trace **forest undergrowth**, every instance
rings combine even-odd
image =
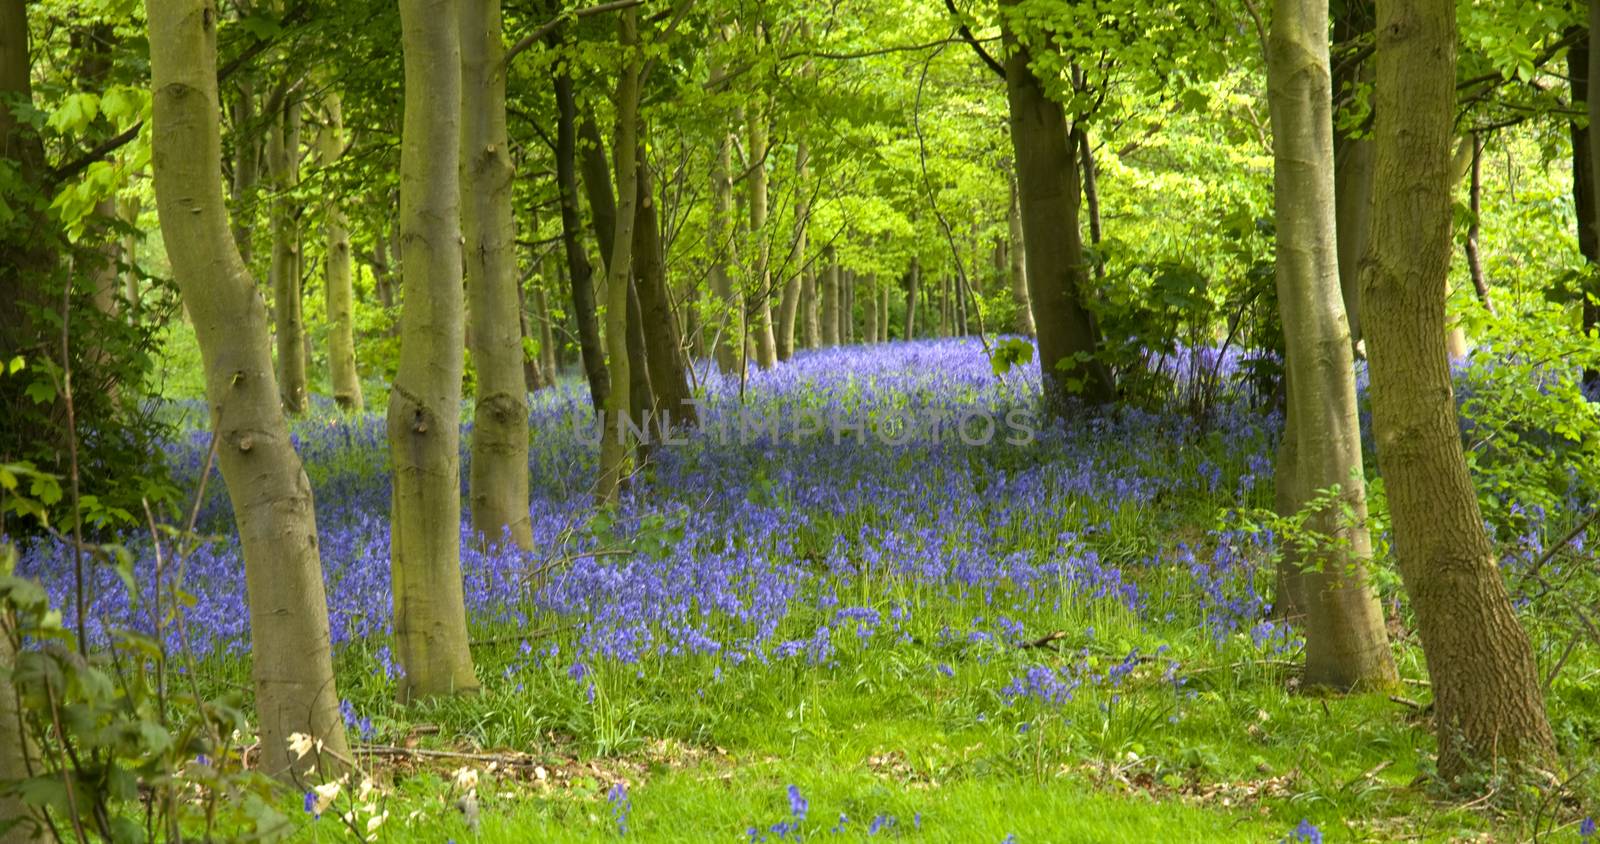
[[[589,400],[576,379],[532,396],[533,552],[505,551],[462,533],[462,565],[481,693],[405,707],[395,703],[398,671],[390,651],[389,481],[383,417],[318,409],[293,427],[315,494],[342,706],[362,775],[336,789],[314,780],[281,797],[293,836],[328,842],[366,833],[391,841],[782,840],[881,837],[936,841],[1588,840],[1600,652],[1551,611],[1532,617],[1556,579],[1565,599],[1600,589],[1574,515],[1500,502],[1502,567],[1532,636],[1567,768],[1544,787],[1488,770],[1488,798],[1463,805],[1433,779],[1427,674],[1383,533],[1381,498],[1375,497],[1376,574],[1403,682],[1399,686],[1342,697],[1298,687],[1299,636],[1271,614],[1273,572],[1288,526],[1272,517],[1272,451],[1281,424],[1243,384],[1238,356],[1219,362],[1228,390],[1205,415],[1123,407],[1020,433],[1005,421],[1033,420],[1037,370],[996,373],[975,339],[800,351],[791,365],[738,382],[702,370],[703,430],[658,445],[616,510],[593,509],[596,448],[585,442]],[[123,537],[133,559],[126,582],[107,566],[93,571],[86,622],[92,640],[124,627],[159,634],[169,649],[190,653],[195,678],[208,694],[241,696],[250,686],[241,556],[220,483],[209,485],[197,511],[198,542],[172,542],[159,578],[148,534]],[[210,461],[209,433],[190,428],[167,446],[170,464],[191,494]],[[59,546],[37,545],[22,558],[22,573],[60,571]],[[181,595],[185,625],[160,624],[147,609],[161,594]],[[75,625],[71,578],[45,577],[53,601]],[[204,410],[177,404],[168,411],[193,423]],[[987,442],[981,419],[1000,420]]]

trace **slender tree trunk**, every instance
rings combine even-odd
[[[888,342],[890,338],[890,326],[891,292],[886,284],[881,291],[881,300],[879,306],[879,322],[878,331],[881,342]]]
[[[0,682],[0,783],[16,783],[27,779],[39,770],[36,745],[24,727],[16,690],[9,673],[15,669],[16,651],[15,633],[4,618],[0,616],[0,671],[6,679]],[[41,818],[18,797],[0,797],[0,824],[16,824],[0,834],[0,844],[43,844],[56,840]],[[12,550],[0,539],[0,554],[10,554]]]
[[[1082,186],[1085,212],[1087,212],[1090,237],[1090,243],[1096,253],[1091,261],[1096,279],[1104,279],[1103,257],[1099,252],[1103,237],[1103,229],[1098,190],[1098,173],[1087,131],[1082,125],[1074,125],[1073,130],[1073,139],[1077,149],[1082,176]]]
[[[610,380],[601,339],[593,281],[593,270],[582,242],[578,195],[577,140],[577,112],[569,66],[561,63],[554,76],[554,87],[558,113],[556,150],[557,180],[560,197],[562,235],[582,363],[590,389],[591,402],[597,414],[603,411],[610,391]]]
[[[755,339],[758,365],[763,369],[770,369],[778,360],[777,345],[772,316],[772,299],[774,291],[771,268],[771,241],[767,229],[769,176],[766,167],[768,151],[768,129],[766,111],[759,102],[749,109],[747,136],[750,171],[747,177],[749,189],[749,229],[756,242],[756,253],[753,277],[756,290],[756,300],[750,329]],[[758,39],[761,28],[755,27]]]
[[[668,293],[665,259],[653,191],[653,179],[645,157],[645,148],[642,142],[637,150],[637,209],[633,232],[633,260],[654,413],[655,420],[662,426],[670,422],[694,426],[698,424],[698,415],[693,404],[680,338]]]
[[[325,293],[329,332],[329,358],[331,386],[336,403],[343,410],[361,412],[364,402],[355,359],[353,314],[352,259],[348,222],[339,197],[325,186],[324,207],[325,245]],[[340,98],[335,92],[324,96],[324,121],[318,135],[318,148],[321,166],[326,170],[334,167],[343,153],[344,139]]]
[[[841,340],[840,329],[841,325],[840,316],[840,268],[837,262],[836,249],[831,245],[826,248],[823,256],[824,268],[821,282],[819,335],[821,346],[838,346]]]
[[[707,249],[709,257],[708,281],[724,317],[708,328],[715,336],[714,360],[722,373],[735,372],[740,357],[736,346],[744,335],[743,323],[745,310],[742,296],[736,295],[728,271],[728,255],[731,248],[730,225],[732,210],[732,135],[724,129],[719,131],[718,148],[712,160],[711,185],[712,198],[707,221]],[[713,44],[710,56],[710,73],[709,86],[715,89],[724,84],[725,72],[720,50]]]
[[[506,120],[504,46],[500,0],[461,0],[461,220],[465,249],[465,287],[471,323],[470,350],[477,375],[469,472],[469,499],[473,528],[492,543],[506,536],[521,549],[533,548],[529,498],[529,427],[519,302],[512,191],[515,174],[510,157]]]
[[[1572,153],[1572,192],[1576,215],[1576,237],[1579,249],[1592,272],[1600,265],[1600,205],[1596,202],[1595,181],[1595,166],[1592,155],[1591,132],[1595,120],[1600,118],[1600,98],[1589,97],[1590,56],[1596,49],[1596,41],[1590,37],[1591,29],[1579,28],[1576,41],[1568,50],[1567,59],[1573,109],[1582,107],[1589,116],[1589,124],[1585,126],[1570,120],[1568,124]],[[1600,319],[1600,307],[1588,301],[1586,296],[1581,311],[1582,325],[1586,331]],[[1585,371],[1584,383],[1591,386],[1600,380],[1600,373]]]
[[[1016,309],[1014,329],[1019,335],[1032,336],[1036,333],[1029,293],[1020,205],[1020,195],[1013,175],[1011,186],[1011,202],[1008,215],[1009,239],[1006,244],[1009,263],[1008,279]]]
[[[553,327],[553,320],[545,287],[541,285],[535,289],[534,294],[539,324],[538,328],[542,360],[542,367],[548,385],[554,386],[558,382],[561,364],[558,352],[559,347]],[[559,280],[559,274],[556,270],[554,254],[547,258],[547,269],[551,272],[548,277],[549,283],[554,284]]]
[[[630,364],[627,343],[631,256],[637,201],[637,161],[640,59],[637,51],[638,37],[637,8],[629,8],[618,14],[618,41],[628,57],[620,73],[615,96],[616,128],[613,150],[618,201],[612,239],[613,247],[607,259],[608,304],[606,318],[612,392],[606,408],[607,427],[601,443],[600,472],[596,494],[601,503],[617,502],[621,485],[628,472],[628,447],[626,419],[630,406]]]
[[[1116,394],[1109,370],[1093,356],[1099,351],[1093,319],[1086,306],[1087,272],[1079,228],[1079,196],[1077,158],[1062,106],[1049,99],[1030,67],[1032,55],[1020,43],[1008,20],[1019,0],[1002,0],[1003,37],[1009,53],[1006,63],[1008,101],[1027,266],[1027,279],[1037,335],[1046,406],[1060,413],[1068,396],[1075,393],[1091,403],[1109,402]]]
[[[1473,133],[1473,153],[1469,189],[1469,206],[1470,218],[1465,247],[1469,271],[1479,301],[1489,313],[1493,314],[1493,307],[1490,301],[1488,284],[1480,252],[1481,228],[1481,204],[1482,186],[1481,165],[1484,148],[1484,139],[1481,134]]]
[[[581,161],[596,239],[606,262],[614,255],[616,246],[613,240],[617,226],[618,212],[616,195],[613,191],[611,166],[607,164],[604,143],[592,113],[586,114],[578,130],[586,142]],[[636,426],[643,430],[649,421],[649,413],[655,401],[647,358],[647,347],[637,287],[631,265],[627,271],[626,345],[630,361],[628,372],[630,377],[629,412]],[[649,443],[641,443],[641,450],[647,452]],[[628,254],[632,257],[634,251],[630,243]],[[609,265],[607,271],[608,283],[611,276]]]
[[[521,340],[537,343],[541,341],[536,324],[539,318],[537,314],[530,314],[529,297],[522,285],[517,285],[517,310]],[[540,355],[523,354],[522,376],[525,390],[530,393],[539,391],[551,383],[546,378],[543,363],[543,349],[541,345]]]
[[[905,313],[904,318],[904,339],[908,341],[915,339],[916,335],[916,314],[921,285],[921,271],[919,259],[913,255],[906,275],[907,289]]]
[[[777,343],[777,357],[781,362],[792,358],[795,345],[796,323],[803,294],[803,279],[805,272],[805,255],[807,247],[807,227],[810,210],[810,198],[808,194],[808,147],[803,139],[798,142],[796,155],[795,208],[795,227],[791,249],[786,268],[787,278],[783,287]]]
[[[1269,99],[1274,140],[1278,301],[1285,335],[1286,377],[1291,386],[1286,435],[1298,441],[1284,447],[1294,474],[1281,515],[1292,516],[1308,505],[1307,493],[1339,487],[1338,499],[1309,513],[1307,527],[1333,539],[1328,545],[1292,560],[1303,567],[1285,577],[1303,580],[1302,598],[1306,609],[1306,684],[1343,690],[1386,687],[1397,681],[1381,608],[1366,571],[1371,554],[1352,352],[1339,284],[1328,36],[1328,0],[1279,0],[1274,5],[1269,42]]]
[[[298,203],[289,195],[299,183],[300,168],[301,102],[299,95],[293,92],[273,100],[282,103],[281,112],[274,115],[267,146],[268,168],[274,194],[272,202],[272,257],[270,271],[276,341],[278,381],[285,409],[294,416],[307,410],[308,396],[302,292],[302,253]]]
[[[251,196],[259,180],[261,149],[255,102],[255,83],[247,73],[240,76],[233,108],[233,124],[232,141],[234,148],[232,191],[232,231],[242,259],[248,268],[253,258],[253,243],[252,232],[255,215]],[[246,4],[240,3],[239,14],[247,13]]]
[[[1378,6],[1374,135],[1376,166],[1373,242],[1362,268],[1362,294],[1371,371],[1374,430],[1392,516],[1392,529],[1400,568],[1415,614],[1432,684],[1441,774],[1450,779],[1497,758],[1548,761],[1555,753],[1531,647],[1511,605],[1465,464],[1448,361],[1441,343],[1445,328],[1444,302],[1452,247],[1450,150],[1455,103],[1455,4],[1449,0],[1383,0]]]
[[[273,372],[266,306],[238,252],[230,229],[221,180],[221,148],[216,66],[217,10],[211,0],[156,0],[147,5],[153,93],[152,160],[159,218],[173,274],[193,322],[203,361],[214,436],[219,439],[218,462],[234,512],[244,556],[256,711],[261,727],[261,769],[274,774],[310,769],[314,753],[297,762],[287,748],[288,735],[298,732],[316,736],[332,754],[348,755],[331,656],[330,633],[311,487],[291,441]]]
[[[1581,46],[1586,48],[1584,99],[1588,120],[1586,143],[1588,155],[1589,224],[1595,230],[1590,234],[1596,243],[1596,253],[1600,253],[1600,202],[1596,201],[1595,191],[1600,188],[1600,155],[1595,154],[1600,148],[1600,98],[1592,95],[1600,89],[1600,39],[1593,34],[1600,31],[1600,3],[1590,2],[1588,6],[1588,23],[1585,43],[1569,49],[1576,50]],[[1585,335],[1591,335],[1600,325],[1600,290],[1591,284],[1586,286],[1581,317],[1581,325]],[[1592,387],[1600,382],[1600,373],[1586,371],[1584,375],[1585,384]],[[1574,99],[1576,99],[1576,83],[1574,79]]]
[[[461,82],[460,3],[455,0],[400,0],[405,82],[400,184],[401,255],[403,284],[400,360],[388,403],[387,423],[392,462],[391,570],[396,650],[404,673],[398,694],[401,701],[474,691],[479,687],[470,653],[460,564],[460,514],[459,427],[464,351],[463,256],[460,218]]]
[[[123,267],[122,290],[123,302],[130,314],[130,318],[137,321],[142,299],[142,284],[138,259],[138,246],[143,237],[138,231],[131,231],[122,237],[121,252]],[[136,197],[118,198],[118,214],[123,224],[131,229],[137,229],[142,204],[140,198]]]
[[[864,319],[864,339],[866,343],[871,344],[879,342],[878,328],[879,324],[878,311],[879,298],[875,286],[875,276],[869,275],[863,279],[866,290],[866,297]]]

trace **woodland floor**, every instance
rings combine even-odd
[[[322,408],[295,428],[316,490],[342,697],[364,763],[391,791],[385,841],[751,840],[889,838],[934,841],[1282,841],[1316,826],[1325,840],[1578,840],[1579,803],[1506,790],[1467,806],[1433,784],[1425,675],[1388,560],[1380,577],[1406,685],[1390,692],[1341,698],[1302,693],[1295,682],[1296,634],[1265,620],[1275,543],[1261,513],[1271,504],[1270,456],[1278,422],[1249,408],[1248,395],[1219,405],[1209,419],[1128,409],[1041,432],[1032,444],[857,440],[820,435],[740,437],[735,385],[701,373],[712,408],[706,431],[660,453],[618,514],[594,517],[585,491],[595,458],[571,424],[587,414],[587,395],[576,379],[534,397],[534,553],[486,552],[464,537],[463,565],[482,694],[405,708],[393,704],[396,669],[388,652],[387,480],[381,409],[349,419]],[[1029,405],[1038,377],[1019,370],[997,379],[976,341],[934,341],[809,352],[746,385],[749,408],[864,413],[881,421],[900,411],[975,409],[997,414]],[[215,688],[248,687],[237,548],[224,538],[195,550],[188,564],[200,673]],[[1582,645],[1551,686],[1551,715],[1576,770],[1593,757],[1600,658]],[[292,797],[301,840],[345,840],[335,818],[303,814]],[[193,479],[207,452],[204,432],[174,441],[171,456]],[[464,766],[478,771],[476,819],[458,810],[452,773]],[[1557,658],[1567,639],[1533,628],[1542,668]],[[130,613],[108,583],[95,616],[111,622]],[[227,504],[213,489],[201,520],[223,534]]]

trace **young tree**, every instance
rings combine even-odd
[[[1014,174],[1011,178],[1010,191],[1011,199],[1007,216],[1008,228],[1007,253],[1009,260],[1008,279],[1016,309],[1013,329],[1020,335],[1032,337],[1035,333],[1035,325],[1029,293],[1019,191]]]
[[[336,404],[344,410],[359,412],[365,407],[355,359],[353,315],[352,257],[348,222],[339,196],[324,180],[325,278],[325,294],[329,331],[328,350],[331,386]],[[340,96],[330,92],[323,99],[323,121],[317,140],[320,163],[324,170],[334,168],[343,153],[345,144]]]
[[[277,370],[282,401],[286,410],[293,415],[304,413],[308,406],[308,387],[302,280],[303,263],[299,204],[291,195],[300,183],[302,103],[298,90],[299,80],[284,79],[270,100],[273,107],[266,152],[269,177],[274,194],[271,205],[272,252],[269,272],[277,351]]]
[[[555,153],[563,248],[567,261],[569,284],[578,336],[581,360],[590,389],[591,403],[596,413],[604,411],[610,392],[610,384],[600,332],[593,280],[593,269],[582,242],[578,189],[577,145],[577,109],[569,64],[560,61],[554,74],[553,85],[557,110],[557,127]],[[558,37],[552,33],[549,44],[553,47],[559,47]]]
[[[1339,282],[1326,0],[1279,0],[1274,4],[1268,47],[1269,100],[1274,142],[1278,302],[1285,336],[1288,409],[1277,479],[1283,516],[1293,515],[1324,490],[1339,487],[1338,497],[1311,512],[1306,527],[1334,540],[1304,558],[1285,561],[1284,581],[1306,614],[1306,683],[1344,690],[1392,685],[1397,679],[1380,606],[1365,569],[1370,554],[1352,352]]]
[[[147,5],[153,92],[152,160],[159,219],[174,275],[194,325],[203,360],[214,436],[219,440],[218,461],[236,519],[243,552],[250,621],[251,655],[264,770],[281,774],[297,763],[287,748],[287,736],[298,731],[319,737],[327,749],[343,755],[347,748],[332,665],[330,636],[311,487],[290,439],[273,372],[266,307],[235,246],[223,195],[216,61],[217,10],[212,0],[153,0]],[[309,754],[299,765],[315,762]]]
[[[1414,609],[1433,688],[1441,774],[1452,778],[1493,759],[1547,760],[1555,749],[1531,648],[1509,601],[1466,466],[1445,347],[1445,295],[1452,250],[1451,150],[1456,78],[1455,4],[1450,0],[1383,0],[1378,6],[1374,126],[1376,185],[1371,245],[1361,268],[1364,331],[1370,360],[1374,425],[1380,468],[1385,479],[1400,570]]]
[[[769,188],[767,161],[770,153],[768,115],[760,93],[756,91],[748,111],[747,130],[747,171],[750,234],[755,238],[755,254],[752,259],[753,272],[750,283],[756,293],[750,329],[755,342],[758,366],[768,370],[778,362],[777,342],[773,324],[772,305],[773,283],[771,263],[771,239],[767,227]],[[761,27],[757,25],[753,29],[759,41]]]
[[[516,260],[512,189],[514,176],[506,124],[506,74],[500,0],[461,0],[461,175],[461,225],[466,247],[465,281],[471,329],[468,333],[476,376],[469,484],[469,498],[473,528],[493,543],[506,536],[520,548],[533,547],[529,499],[529,431]]]
[[[387,410],[388,437],[393,465],[391,524],[391,570],[396,648],[404,674],[399,691],[400,701],[473,691],[479,688],[469,647],[459,555],[460,522],[459,423],[464,350],[462,238],[460,224],[461,75],[460,10],[459,0],[400,0],[404,66],[404,99],[400,186],[401,260],[404,292],[401,320],[400,359]]]
[[[612,388],[605,414],[596,497],[601,503],[615,503],[629,464],[626,420],[630,407],[629,352],[627,342],[632,243],[637,203],[637,155],[641,60],[638,48],[637,8],[630,7],[619,14],[618,41],[624,55],[615,95],[616,127],[613,151],[618,199],[611,251],[607,259],[607,293],[606,336]]]

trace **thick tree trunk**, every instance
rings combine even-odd
[[[302,288],[302,253],[298,203],[289,195],[299,183],[300,170],[301,100],[295,92],[273,99],[281,104],[281,113],[274,114],[267,145],[267,164],[274,194],[272,201],[272,253],[269,285],[272,289],[279,388],[285,409],[293,416],[305,412],[308,404],[308,387],[306,367],[306,336],[303,315]]]
[[[613,247],[607,258],[608,298],[606,324],[612,392],[607,405],[600,454],[600,473],[596,490],[597,501],[609,504],[617,501],[622,483],[629,470],[626,418],[630,407],[630,364],[627,343],[631,256],[637,201],[637,130],[640,81],[640,62],[636,48],[638,41],[637,8],[629,8],[619,14],[618,32],[620,45],[628,57],[620,73],[615,96],[616,128],[613,148],[616,188],[619,198],[612,237]]]
[[[824,267],[821,283],[819,310],[820,321],[819,338],[821,346],[834,346],[840,344],[840,268],[837,262],[836,251],[830,244],[825,251],[823,257]]]
[[[919,259],[913,255],[906,276],[906,302],[904,320],[904,340],[914,340],[916,336],[916,317],[918,300],[921,290],[921,271]]]
[[[504,47],[500,0],[461,0],[461,219],[465,248],[465,285],[471,328],[468,334],[476,378],[468,494],[473,528],[492,543],[506,537],[525,550],[533,547],[529,499],[529,428],[518,285],[512,191],[514,176],[506,124]]]
[[[750,318],[758,365],[763,369],[771,369],[778,360],[777,345],[772,316],[772,300],[774,292],[771,268],[771,239],[767,229],[769,176],[766,167],[768,151],[768,129],[765,109],[759,103],[750,107],[747,126],[748,156],[750,171],[747,177],[749,192],[749,229],[756,242],[756,252],[752,276],[755,289],[755,304]]]
[[[1093,318],[1086,306],[1087,268],[1079,228],[1079,185],[1076,153],[1062,107],[1050,99],[1030,67],[1031,55],[1020,43],[1010,24],[1010,13],[1020,0],[1002,0],[1003,36],[1009,54],[1005,64],[1012,141],[1016,162],[1029,291],[1038,339],[1040,365],[1046,405],[1059,414],[1070,394],[1094,404],[1113,400],[1115,392],[1110,372],[1095,356],[1099,348]]]
[[[460,564],[460,516],[459,427],[464,351],[463,257],[460,221],[461,80],[460,4],[455,0],[400,0],[404,60],[405,102],[401,150],[400,211],[403,290],[400,359],[388,404],[387,423],[392,462],[391,569],[396,650],[404,672],[399,691],[400,701],[475,691],[479,687],[470,653]]]
[[[1292,561],[1302,569],[1284,574],[1286,579],[1303,579],[1306,647],[1305,683],[1342,690],[1388,687],[1397,681],[1381,608],[1366,569],[1371,556],[1353,360],[1338,273],[1327,0],[1279,0],[1274,5],[1269,43],[1269,97],[1275,149],[1276,267],[1279,308],[1285,336],[1286,376],[1291,386],[1285,437],[1297,440],[1283,448],[1293,467],[1292,484],[1280,487],[1282,515],[1289,518],[1307,506],[1310,493],[1339,487],[1338,499],[1308,514],[1307,527],[1333,540]]]
[[[353,315],[352,258],[348,223],[339,198],[331,189],[325,188],[324,206],[325,250],[325,292],[329,334],[328,347],[331,386],[336,403],[344,410],[359,412],[364,408],[364,402],[355,359]],[[323,98],[324,121],[318,135],[318,148],[321,166],[328,170],[335,166],[344,149],[341,103],[338,94],[330,93]]]
[[[698,415],[693,404],[680,338],[668,293],[665,260],[653,190],[653,179],[645,157],[645,149],[642,142],[637,151],[637,207],[634,227],[633,262],[652,398],[653,419],[660,425],[675,424],[698,425]]]
[[[218,462],[234,512],[244,557],[256,709],[261,727],[262,770],[275,774],[311,767],[313,755],[297,761],[288,753],[287,736],[297,732],[317,736],[332,753],[348,754],[332,663],[329,625],[311,487],[292,444],[273,372],[266,306],[240,256],[230,229],[221,180],[221,149],[216,67],[217,9],[211,0],[158,0],[147,5],[153,93],[152,163],[159,218],[173,273],[193,323],[203,359],[214,436],[219,439]]]
[[[1455,4],[1449,0],[1383,1],[1378,7],[1374,135],[1376,162],[1373,244],[1362,266],[1362,294],[1371,371],[1374,430],[1391,512],[1395,549],[1416,617],[1432,684],[1441,774],[1449,779],[1496,759],[1549,760],[1555,751],[1530,644],[1512,608],[1465,463],[1448,361],[1441,340],[1445,330],[1444,302],[1451,255],[1452,192],[1450,157],[1455,101]]]
[[[578,194],[577,139],[577,112],[569,66],[561,64],[554,76],[554,87],[558,113],[556,159],[563,245],[567,261],[568,275],[582,363],[589,386],[592,406],[598,414],[605,408],[610,390],[610,381],[601,339],[593,281],[593,270],[582,242]]]

